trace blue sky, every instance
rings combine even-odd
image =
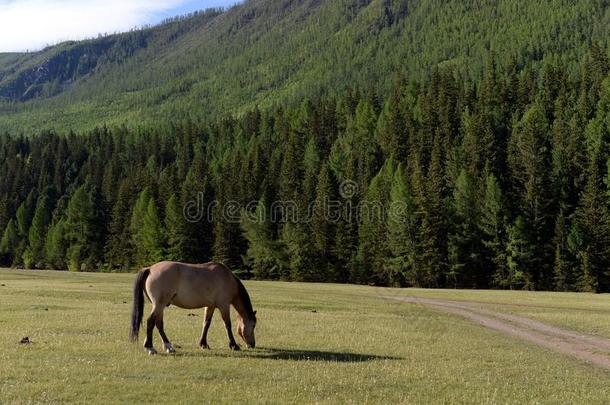
[[[94,37],[101,33],[109,33],[125,31],[138,26],[157,23],[165,18],[211,7],[225,7],[235,4],[239,0],[0,0],[0,52],[10,52],[41,49],[45,46],[68,40],[75,40]]]

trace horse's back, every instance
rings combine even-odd
[[[150,295],[154,296],[156,301],[162,305],[172,304],[184,308],[192,309],[207,306],[219,306],[224,305],[231,301],[236,291],[236,281],[231,271],[225,266],[219,263],[211,262],[203,264],[192,264],[164,261],[150,267],[150,273],[146,287]]]

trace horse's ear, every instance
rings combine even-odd
[[[254,309],[254,315],[258,314],[257,313],[256,309],[255,311]]]

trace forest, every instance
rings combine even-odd
[[[340,98],[351,88],[374,88],[384,99],[391,95],[396,73],[417,81],[427,80],[433,67],[456,70],[465,79],[479,82],[489,49],[495,49],[497,66],[505,72],[513,67],[539,69],[546,61],[560,65],[571,75],[578,74],[581,63],[593,42],[607,49],[610,37],[610,2],[606,0],[546,0],[542,1],[496,0],[248,0],[227,10],[209,10],[168,21],[164,24],[83,41],[61,43],[36,52],[0,54],[0,132],[32,135],[44,130],[86,132],[104,124],[110,127],[126,126],[131,129],[144,125],[155,126],[171,121],[191,120],[201,126],[230,114],[241,115],[256,108],[267,110],[278,106],[297,108],[303,99]]]
[[[149,127],[102,127],[77,133],[39,132],[35,137],[9,133],[0,140],[0,265],[37,269],[68,269],[74,271],[130,271],[163,259],[193,262],[222,261],[244,275],[264,279],[358,283],[376,285],[610,292],[610,65],[606,47],[593,43],[575,73],[550,60],[537,67],[499,66],[494,52],[488,52],[480,80],[472,81],[451,66],[437,67],[422,79],[396,74],[389,92],[368,86],[350,88],[338,95],[321,95],[294,105],[284,105],[196,122],[186,119]],[[277,201],[290,202],[290,209],[273,216]],[[211,215],[190,215],[193,207],[209,209]],[[329,214],[329,201],[342,207]]]

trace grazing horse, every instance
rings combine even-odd
[[[230,315],[230,306],[233,305],[238,315],[238,333],[249,348],[255,348],[255,339],[256,313],[253,309],[249,295],[241,281],[224,265],[212,262],[204,264],[188,264],[165,261],[141,270],[137,276],[134,286],[134,295],[130,339],[137,342],[143,316],[145,292],[153,307],[147,322],[147,332],[144,348],[150,354],[157,354],[153,344],[153,330],[156,325],[162,339],[166,352],[174,354],[175,350],[164,332],[163,319],[163,311],[167,306],[172,305],[187,309],[205,308],[205,316],[199,346],[203,349],[209,349],[207,335],[215,308],[219,309],[225,325],[229,341],[229,347],[233,350],[241,350],[233,337]]]

